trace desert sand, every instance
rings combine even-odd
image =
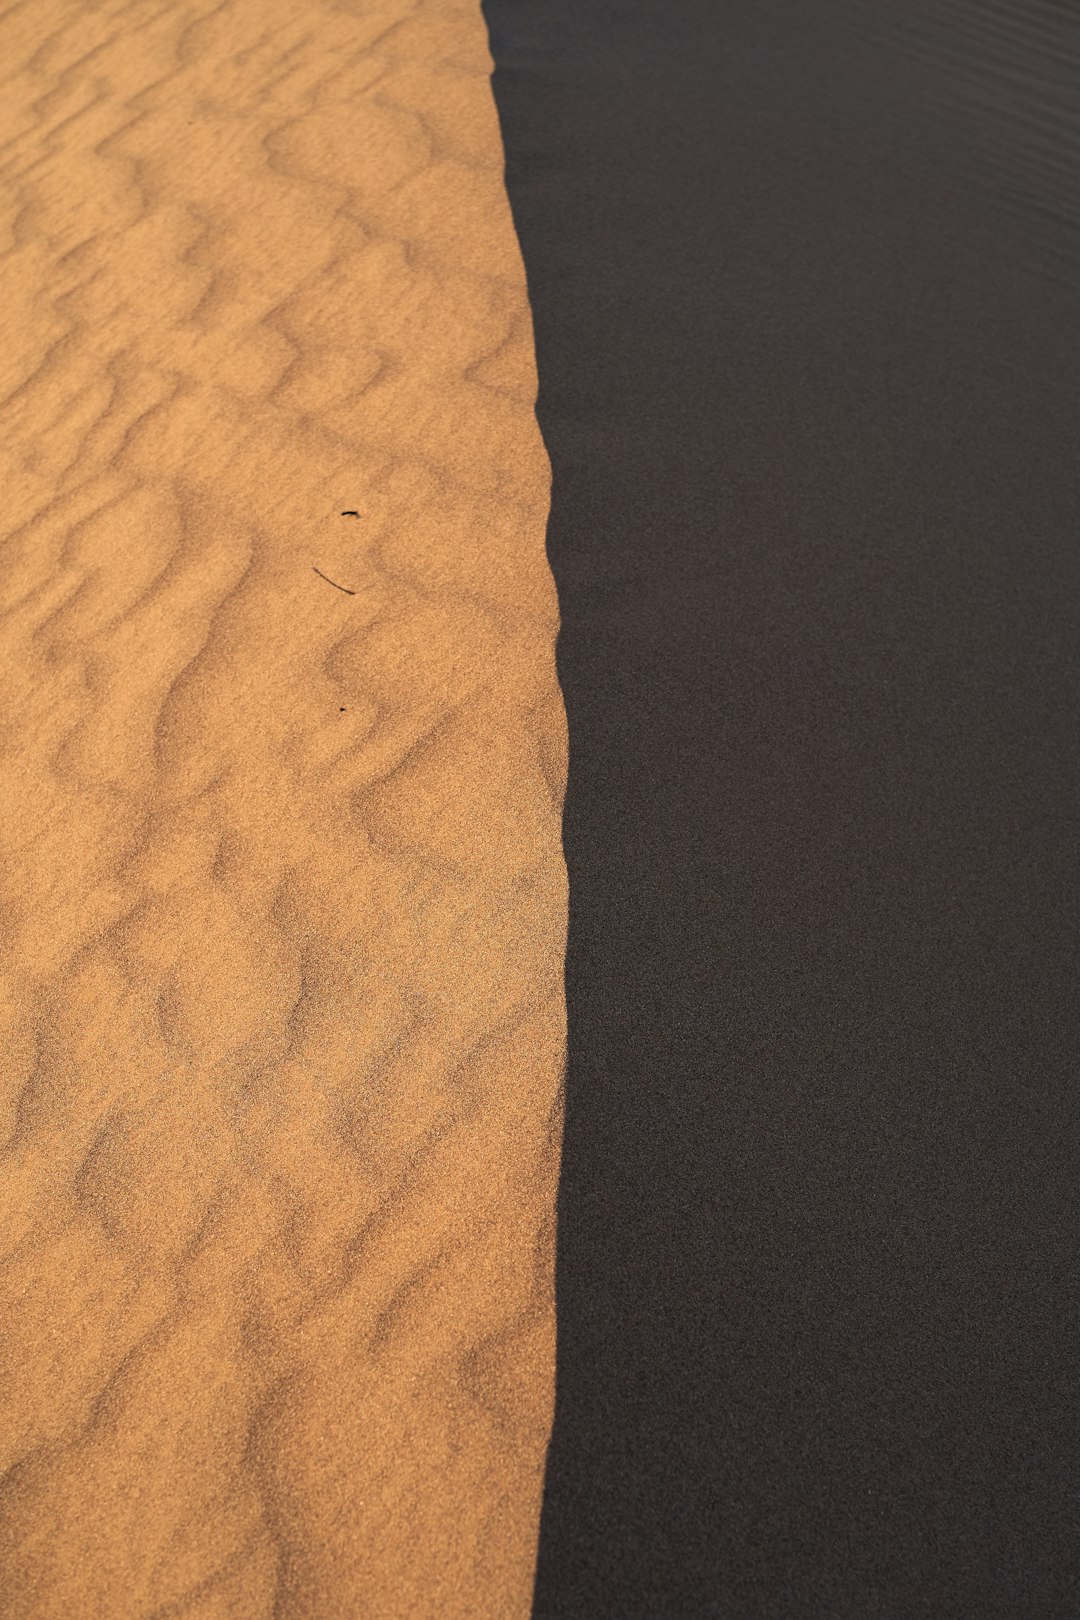
[[[571,744],[563,838],[571,898],[567,954],[568,1062],[559,1194],[557,1404],[546,1474],[533,1620],[1055,1620],[1080,1616],[1080,1085],[1080,770],[1080,6],[1053,0],[485,0],[510,197],[529,280],[540,382],[538,414],[554,477],[547,550],[560,595],[559,673]]]
[[[544,548],[550,472],[533,413],[536,382],[525,282],[506,197],[479,0],[23,0],[0,15],[5,216],[0,411],[4,546],[0,563],[3,975],[0,1605],[6,1620],[523,1615],[528,1611],[553,1375],[553,1210],[560,1134],[566,884],[560,841],[566,734],[553,657],[558,611]]]

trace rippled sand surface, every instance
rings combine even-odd
[[[533,417],[534,357],[522,269],[505,198],[485,32],[475,0],[368,5],[356,0],[31,0],[0,12],[5,213],[0,401],[4,545],[0,558],[0,907],[3,953],[0,1588],[7,1620],[513,1615],[527,1613],[553,1368],[552,1217],[560,1122],[565,886],[559,831],[566,744],[553,658],[557,606],[544,552],[549,470]]]

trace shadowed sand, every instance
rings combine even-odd
[[[569,875],[567,1107],[559,1182],[559,1392],[546,1483],[533,1620],[1060,1620],[1080,1614],[1079,1000],[1077,995],[1080,522],[1080,7],[1051,0],[485,0],[514,215],[529,277],[540,381],[538,412],[554,474],[548,550],[560,598],[559,670],[571,737],[564,838]]]
[[[475,0],[375,6],[318,0],[32,1],[1,12],[4,188],[2,695],[3,1094],[0,1581],[5,1617],[28,1617],[511,1616],[527,1612],[553,1371],[552,1218],[560,1123],[566,885],[559,841],[566,744],[553,658],[557,606],[544,552],[549,470],[533,416],[534,362],[523,275],[505,196],[484,26]]]

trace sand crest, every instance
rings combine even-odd
[[[557,606],[543,548],[550,474],[533,415],[534,360],[523,274],[506,202],[484,27],[476,0],[370,6],[345,0],[33,0],[0,18],[6,228],[0,429],[6,537],[0,570],[3,982],[0,1583],[5,1617],[29,1617],[508,1616],[527,1613],[553,1370],[552,1218],[559,1138],[566,896],[559,836],[566,740],[553,659]]]

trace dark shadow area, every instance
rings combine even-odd
[[[1075,234],[1080,96],[1067,97],[1080,31],[1061,6],[945,5],[911,47],[912,8],[818,0],[486,0],[513,209],[529,276],[541,385],[539,417],[555,470],[549,548],[563,613],[558,663],[571,727],[565,842],[570,878],[568,1107],[559,1214],[557,1409],[544,1506],[535,1612],[546,1619],[729,1616],[736,1620],[1061,1620],[1080,1612],[1080,952],[1080,460],[1080,305]]]

